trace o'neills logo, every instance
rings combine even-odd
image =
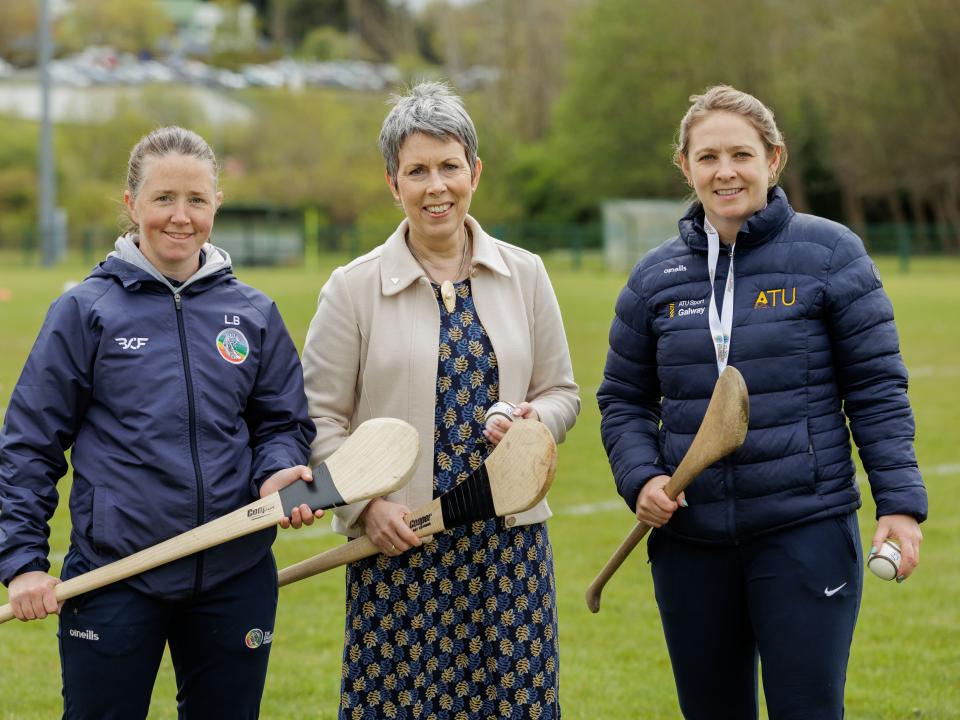
[[[273,509],[263,506],[248,509],[247,515],[248,519],[251,518],[266,514],[269,510]]]
[[[70,636],[75,638],[93,641],[99,641],[99,635],[92,630],[88,629],[84,631],[80,631],[75,629],[70,629],[69,634]]]
[[[421,529],[429,525],[432,519],[432,515],[427,515],[422,517],[414,518],[408,523],[410,528],[414,531]]]

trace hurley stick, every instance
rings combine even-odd
[[[461,483],[405,518],[408,525],[419,537],[426,537],[442,531],[477,521],[524,511],[536,504],[545,496],[553,481],[556,463],[556,444],[546,425],[534,420],[516,419],[483,465]],[[279,573],[279,584],[283,586],[339,566],[380,553],[380,549],[365,535],[284,569]]]
[[[749,403],[747,389],[742,376],[734,367],[728,365],[721,374],[712,394],[705,416],[687,452],[664,488],[666,494],[673,500],[706,468],[740,447],[745,439],[749,417]],[[651,527],[639,521],[587,589],[585,597],[588,608],[595,614],[599,611],[601,594],[605,585]]]
[[[322,463],[313,469],[313,482],[299,481],[224,516],[122,559],[58,584],[54,588],[56,600],[63,601],[234,539],[277,524],[296,507],[306,503],[313,510],[330,508],[391,493],[404,486],[414,472],[419,453],[419,440],[416,430],[406,422],[391,418],[375,418],[363,423]],[[0,624],[13,618],[12,607],[8,604],[0,607]]]

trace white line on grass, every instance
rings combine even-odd
[[[603,512],[612,512],[626,509],[623,501],[619,499],[595,503],[570,505],[557,508],[555,514],[559,516],[573,516],[588,515]],[[325,536],[332,534],[332,530],[329,525],[325,524],[293,531],[282,531],[278,533],[278,541],[286,542]],[[960,463],[948,463],[939,465],[920,468],[924,476],[938,476],[960,474]],[[61,563],[65,556],[64,552],[50,553],[49,559],[53,563]],[[865,476],[858,475],[857,480],[862,483],[866,480]]]
[[[626,512],[627,507],[623,500],[618,499],[599,503],[573,505],[559,508],[555,514],[569,516],[587,515],[599,512],[605,512],[623,509]]]
[[[566,516],[586,515],[600,512],[607,512],[626,508],[622,500],[612,500],[606,502],[572,505],[559,508],[555,511],[555,515]],[[279,532],[278,541],[290,541],[308,537],[317,537],[330,534],[332,531],[329,525],[318,526],[291,532]]]
[[[951,463],[949,464],[944,464],[927,468],[922,467],[920,468],[923,475],[933,475],[938,476],[945,475],[960,474],[960,463]]]
[[[921,366],[908,366],[908,372],[910,380],[921,379],[958,377],[960,374],[960,365],[925,365]],[[581,386],[581,395],[595,397],[599,386],[588,387]]]
[[[908,367],[908,370],[910,379],[930,378],[955,377],[960,376],[960,366],[956,365],[936,366],[927,365],[923,366]]]

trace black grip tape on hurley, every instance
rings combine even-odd
[[[299,480],[285,487],[279,491],[284,516],[289,518],[293,509],[303,504],[308,505],[312,510],[325,509],[342,506],[347,504],[334,484],[330,473],[324,462],[313,469],[313,482]]]
[[[447,529],[494,517],[496,514],[488,472],[485,465],[481,466],[465,480],[444,494],[440,497],[444,528]]]

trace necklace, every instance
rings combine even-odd
[[[444,306],[448,313],[452,313],[456,306],[456,293],[453,283],[448,279],[439,283],[441,296]],[[454,279],[459,278],[463,271],[467,255],[467,248],[469,240],[469,231],[465,232],[461,258]],[[414,249],[408,238],[407,243],[408,248],[416,261],[424,272],[433,283],[437,284],[436,280],[426,267],[423,261]]]

